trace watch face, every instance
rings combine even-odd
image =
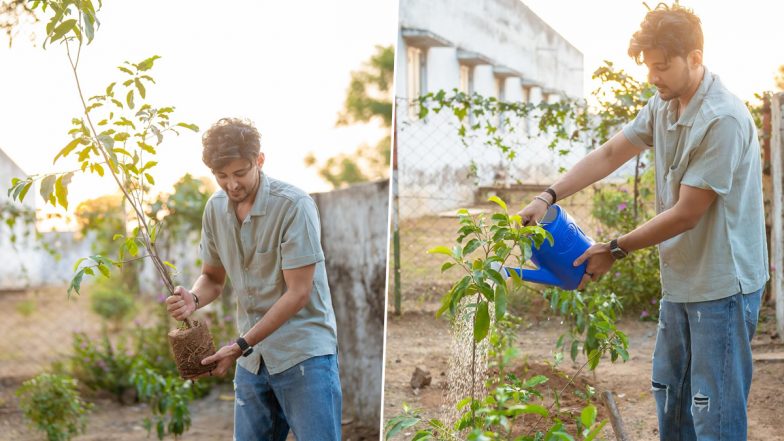
[[[619,259],[626,257],[626,253],[622,250],[619,248],[614,248],[610,250],[611,253],[614,258]]]

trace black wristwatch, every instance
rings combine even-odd
[[[242,352],[242,357],[246,357],[252,353],[253,349],[247,342],[243,337],[240,337],[234,341],[238,345]]]
[[[624,258],[628,255],[628,252],[622,249],[618,244],[617,238],[610,241],[610,252],[614,259],[618,260]]]

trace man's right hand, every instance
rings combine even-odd
[[[540,220],[544,217],[549,207],[544,201],[538,199],[534,199],[518,213],[522,221],[522,226],[532,226],[537,225]]]
[[[196,308],[193,296],[188,289],[181,286],[177,286],[174,291],[174,294],[166,298],[165,302],[167,306],[167,310],[172,317],[177,320],[182,321],[189,317],[194,312]]]

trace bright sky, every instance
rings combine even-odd
[[[313,170],[304,167],[303,158],[312,150],[321,159],[352,150],[364,143],[374,144],[385,132],[375,125],[335,128],[335,121],[343,103],[352,72],[374,53],[374,46],[394,44],[397,29],[396,0],[307,0],[303,2],[239,0],[223,2],[172,0],[105,0],[98,15],[101,25],[92,44],[83,49],[80,67],[81,82],[86,96],[102,94],[106,86],[124,75],[115,68],[125,60],[136,62],[155,54],[162,56],[151,73],[158,85],[148,87],[147,101],[156,106],[175,105],[177,119],[198,124],[202,131],[222,116],[242,116],[253,120],[262,135],[262,149],[266,154],[265,170],[269,175],[295,184],[311,192],[330,189]],[[52,159],[69,140],[70,119],[82,114],[64,48],[57,44],[44,50],[40,46],[44,32],[38,31],[38,47],[32,47],[23,32],[9,49],[3,39],[0,49],[0,146],[28,175],[53,171]],[[171,135],[159,148],[159,165],[154,169],[159,191],[167,191],[185,172],[208,177],[210,172],[201,162],[200,135],[186,130],[178,137]],[[95,178],[77,178],[69,189],[75,200],[87,199],[115,190],[112,180]],[[4,193],[12,176],[0,176],[0,188]],[[71,169],[76,162],[58,163],[58,170]]]
[[[752,100],[755,92],[775,89],[774,80],[778,67],[784,63],[784,24],[784,2],[765,0],[722,1],[712,0],[682,0],[680,4],[690,8],[701,18],[704,36],[704,64],[714,73],[718,74],[725,86],[744,100]],[[636,65],[626,54],[630,37],[638,28],[647,10],[640,0],[521,0],[584,54],[585,83],[584,90],[587,95],[597,86],[590,79],[591,74],[606,58],[641,80],[645,79],[645,70]],[[659,1],[651,0],[647,4],[654,7]]]

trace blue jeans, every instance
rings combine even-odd
[[[660,436],[661,441],[734,441],[747,440],[747,418],[746,409],[752,377],[752,358],[750,342],[756,330],[762,290],[749,294],[739,294],[719,300],[693,303],[675,303],[661,300],[659,325],[653,357],[652,390],[656,401]]]
[[[328,441],[341,440],[341,417],[342,395],[337,363],[337,356],[333,354],[308,359],[279,374],[270,375],[266,367],[263,363],[257,375],[237,365],[235,376],[235,418],[234,441],[255,441],[260,440],[285,441],[290,428],[298,440]]]

